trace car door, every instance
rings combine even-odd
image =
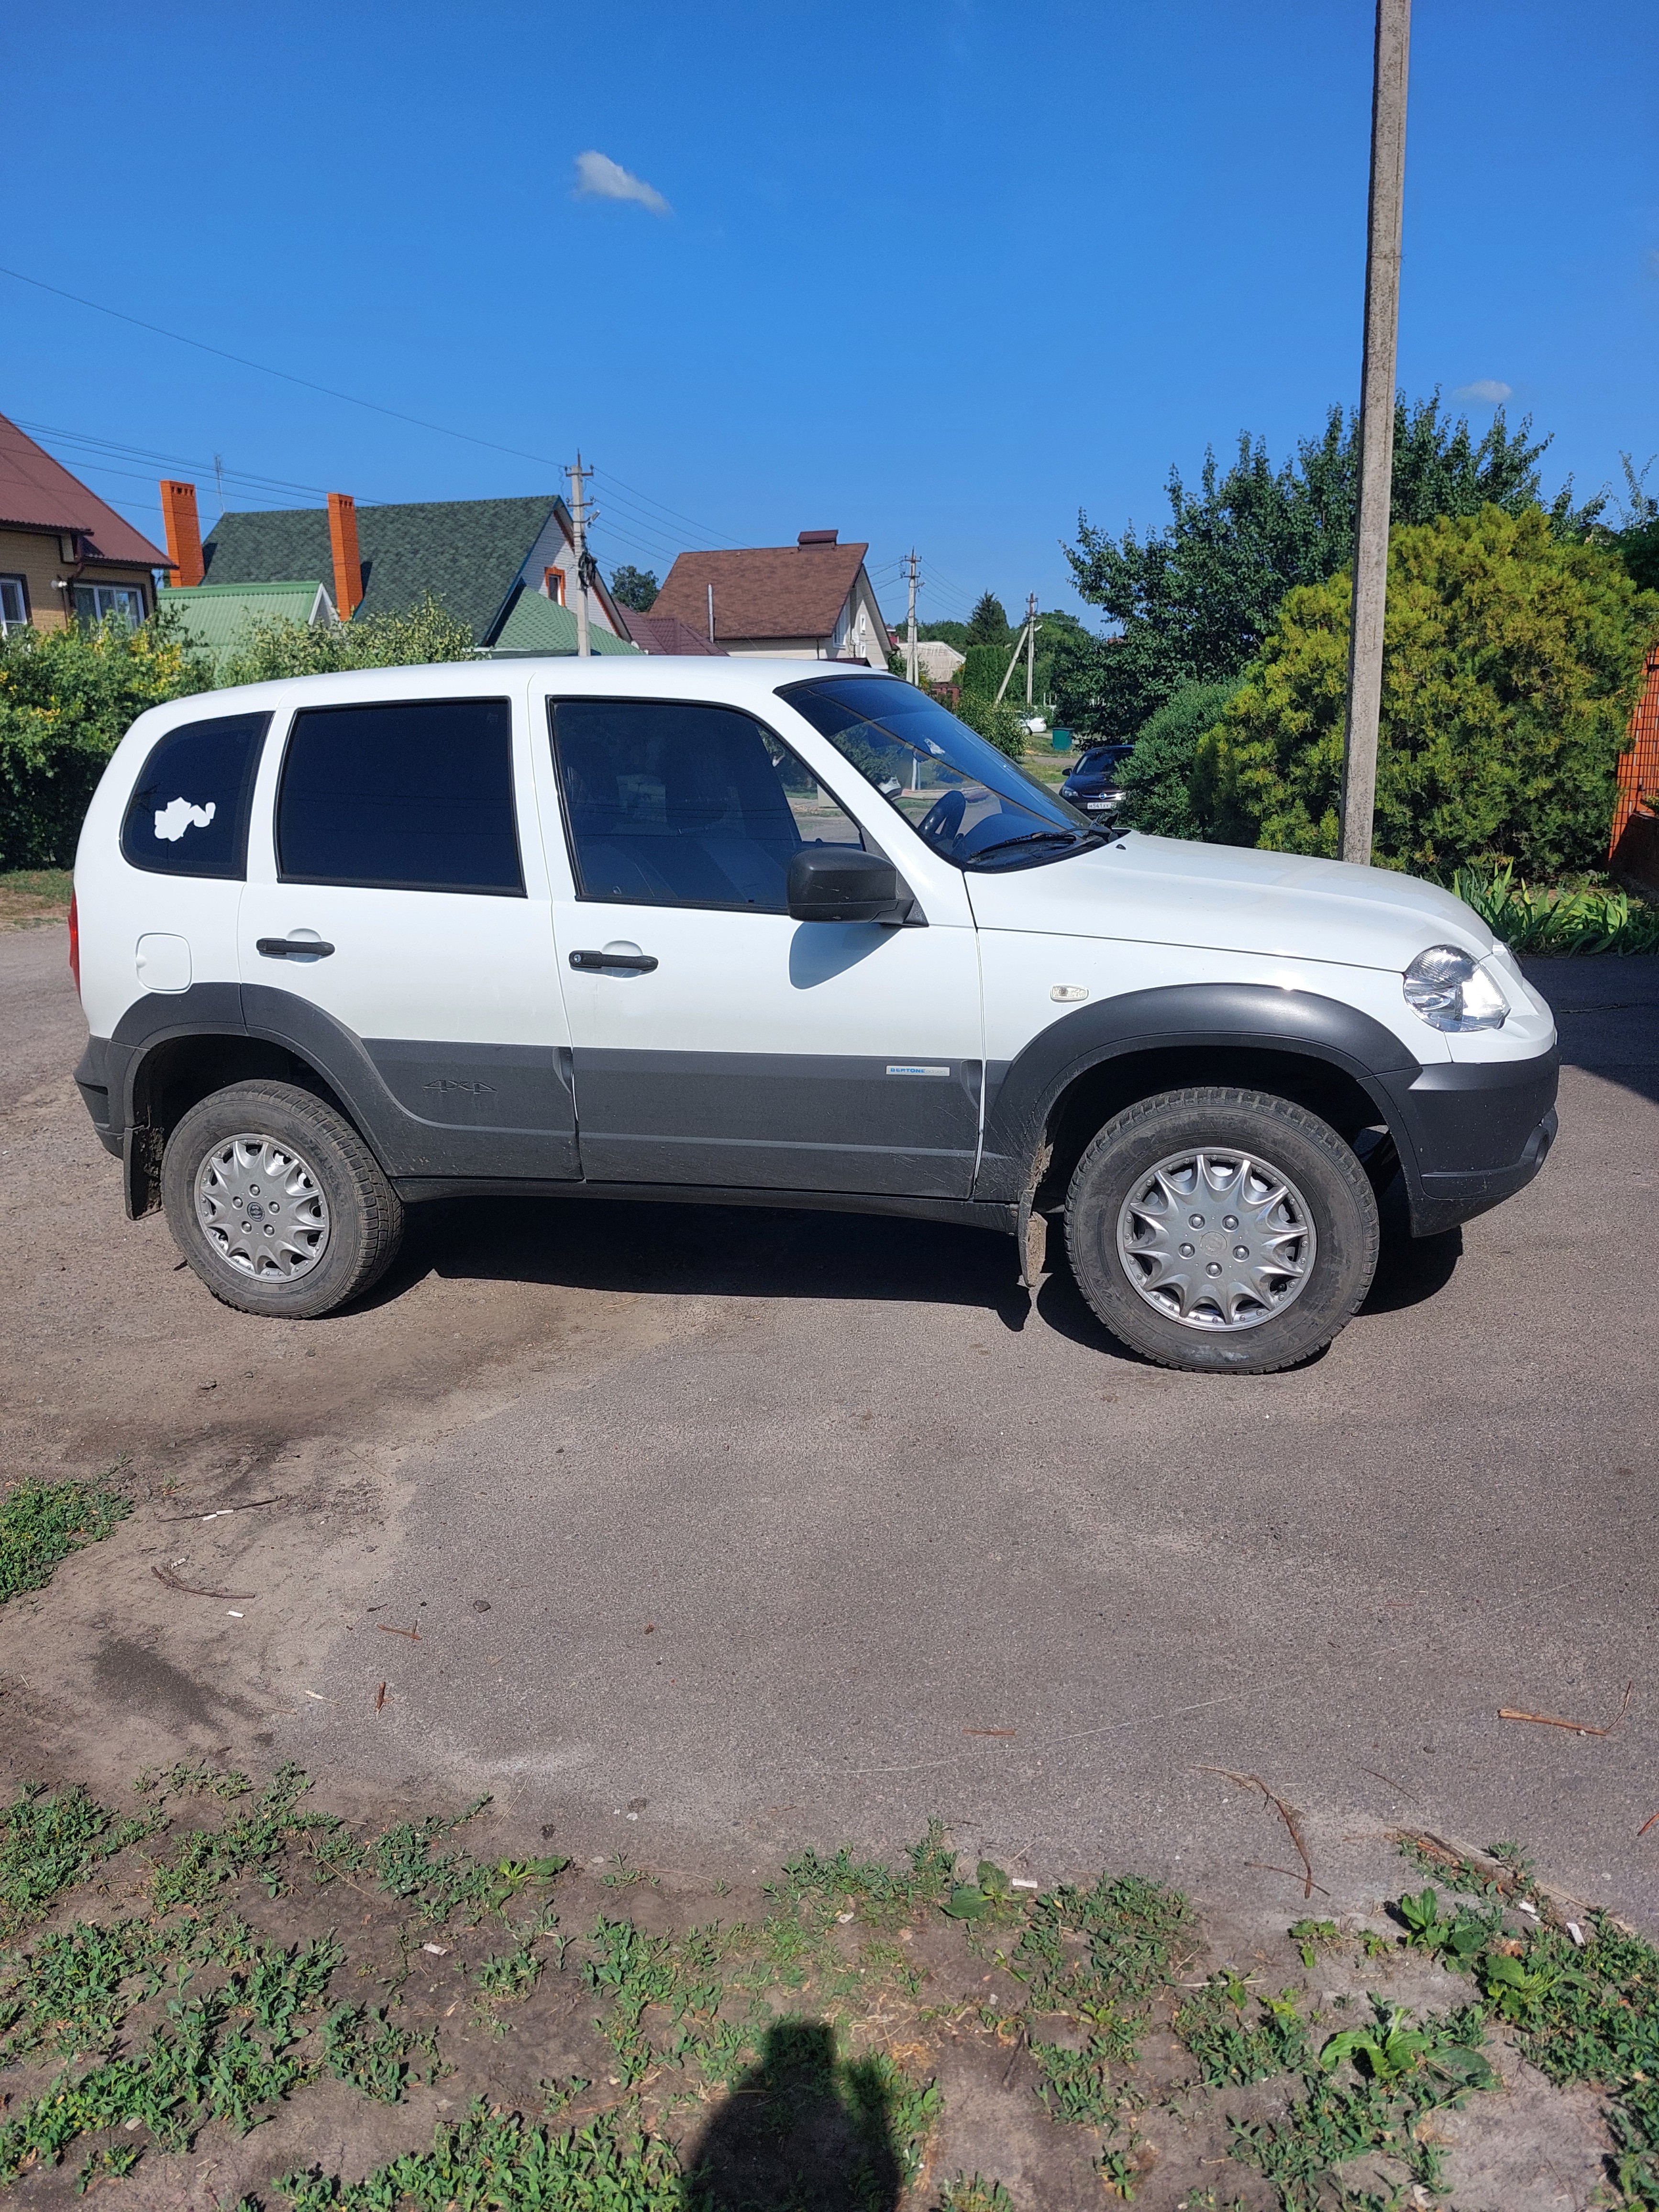
[[[550,734],[573,872],[570,895],[555,894],[554,922],[571,1030],[583,1176],[599,1182],[967,1197],[979,1141],[981,1062],[977,949],[965,902],[904,927],[793,921],[784,886],[791,857],[805,842],[866,844],[865,832],[801,758],[752,714],[714,702],[550,698]]]
[[[485,678],[466,694],[301,704],[262,774],[238,933],[245,1018],[258,1032],[291,1039],[346,1091],[395,1172],[406,1176],[573,1179],[579,1173],[567,1027],[553,948],[550,896],[531,776],[522,686],[514,698]]]

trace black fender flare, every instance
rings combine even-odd
[[[1415,1148],[1397,1097],[1422,1073],[1421,1065],[1400,1037],[1365,1012],[1322,994],[1252,983],[1211,982],[1166,986],[1122,994],[1078,1009],[1046,1026],[1007,1064],[987,1064],[987,1121],[974,1198],[1018,1203],[1027,1192],[1054,1107],[1079,1078],[1115,1057],[1157,1049],[1243,1047],[1323,1060],[1354,1079],[1372,1100],[1394,1138],[1409,1182],[1419,1178]]]

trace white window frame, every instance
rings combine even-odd
[[[118,584],[77,581],[71,587],[74,614],[77,621],[90,619],[94,623],[118,612],[125,615],[134,629],[140,626],[147,617],[144,592],[141,585],[127,583]],[[89,617],[81,603],[83,593],[91,597],[94,608]],[[135,618],[130,607],[118,602],[130,598],[137,600],[137,611]],[[112,605],[100,605],[105,598],[118,602]]]
[[[26,580],[21,574],[0,574],[0,635],[4,635],[11,627],[27,627],[29,623],[28,600]],[[15,613],[9,611],[8,600],[9,597],[17,609]]]

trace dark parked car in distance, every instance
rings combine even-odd
[[[1127,743],[1091,746],[1073,767],[1060,786],[1062,796],[1084,811],[1098,814],[1115,812],[1124,797],[1121,781],[1121,769],[1133,747]]]

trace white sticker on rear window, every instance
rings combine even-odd
[[[180,797],[172,801],[166,808],[156,810],[155,816],[155,833],[157,839],[177,842],[190,826],[205,829],[212,823],[216,811],[216,803],[210,800],[204,809]]]

